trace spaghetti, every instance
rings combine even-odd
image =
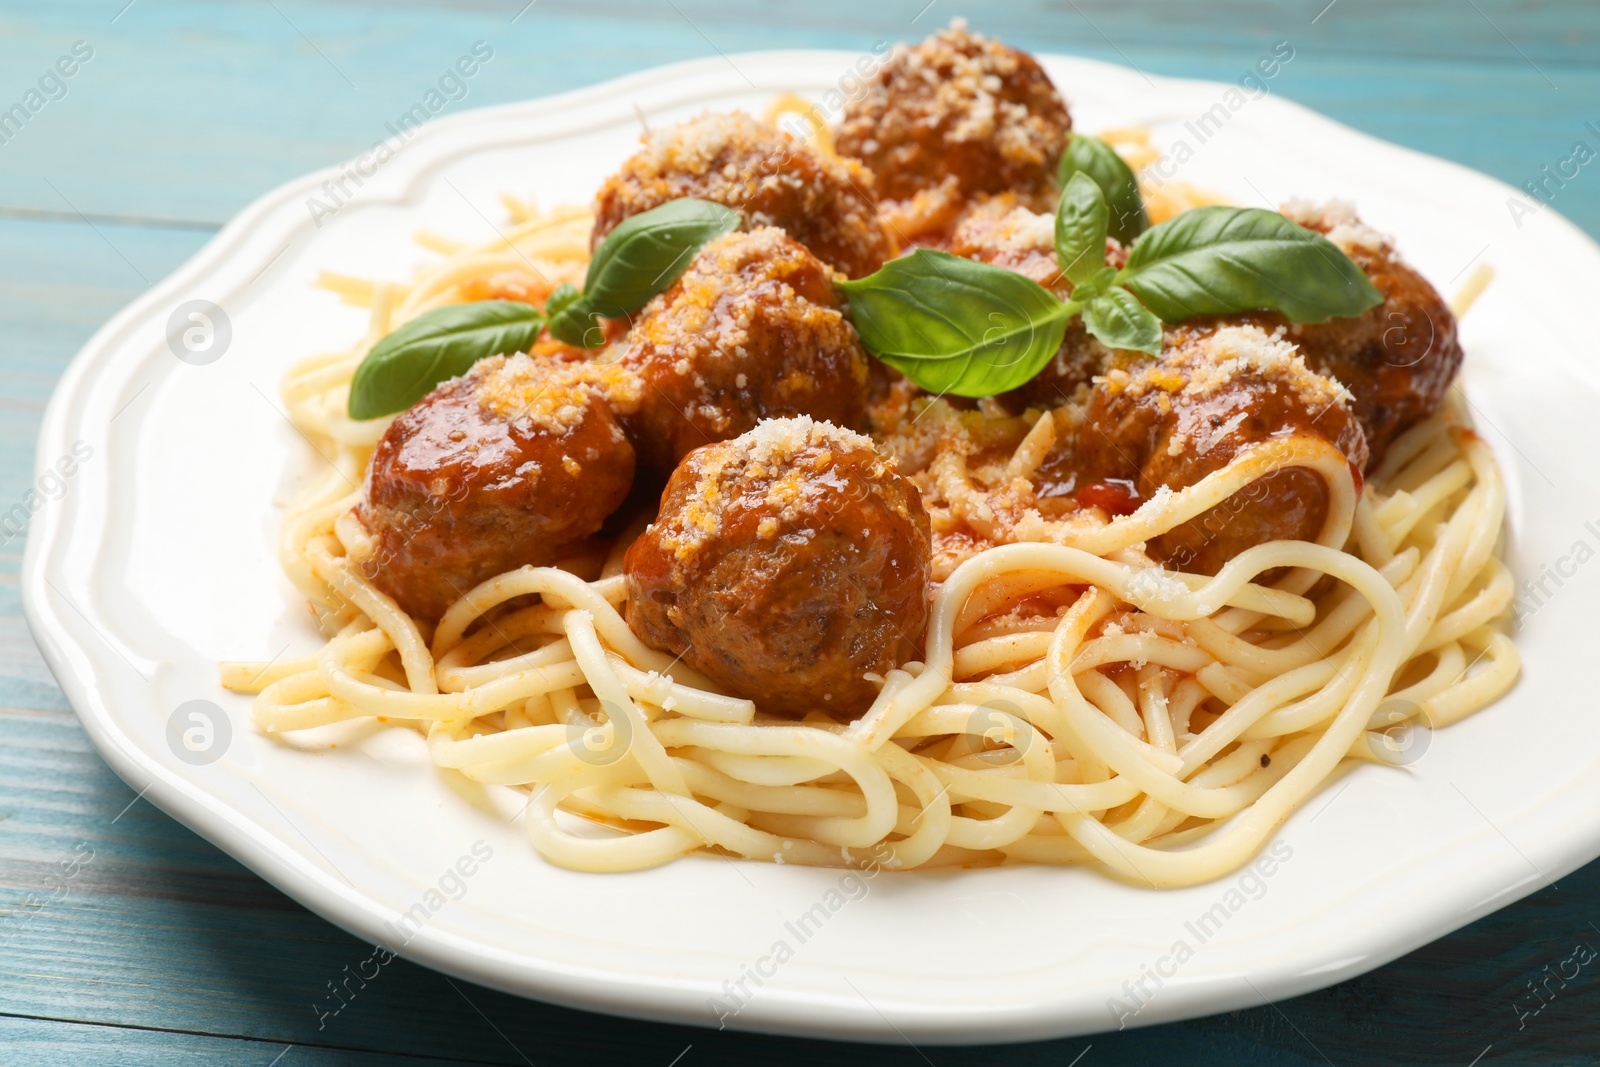
[[[351,350],[308,358],[290,369],[281,389],[292,418],[329,467],[286,513],[279,552],[286,574],[311,603],[329,640],[314,656],[286,662],[224,664],[224,685],[256,693],[254,720],[269,735],[368,717],[417,729],[435,763],[478,782],[527,790],[526,827],[535,849],[559,865],[591,871],[639,870],[701,849],[781,863],[909,868],[1025,862],[1095,865],[1147,885],[1194,884],[1236,869],[1346,761],[1406,762],[1406,733],[1453,723],[1504,694],[1519,671],[1517,651],[1498,625],[1514,590],[1499,550],[1506,492],[1491,452],[1451,406],[1401,435],[1361,488],[1341,453],[1325,442],[1293,437],[1264,441],[1187,488],[1155,495],[1131,514],[1094,524],[1039,522],[966,554],[938,575],[923,658],[888,672],[869,712],[849,725],[817,712],[799,720],[771,718],[634,636],[623,616],[622,554],[640,527],[557,567],[517,569],[476,586],[433,625],[406,615],[356,567],[366,533],[351,515],[373,449],[389,421],[354,422],[345,413],[350,380],[365,351],[396,326],[443,304],[499,297],[537,301],[584,272],[592,216],[577,209],[542,215],[508,199],[513,225],[496,241],[469,248],[431,234],[418,239],[445,258],[406,285],[323,275],[322,285],[371,311],[367,336]],[[1265,475],[1293,465],[1317,472],[1331,489],[1326,521],[1314,541],[1276,541],[1248,549],[1210,578],[1161,567],[1144,553],[1144,543],[1226,502]],[[956,466],[933,471],[943,507],[981,531],[986,491]],[[1040,414],[1005,465],[1024,476],[1050,446],[1050,414]]]

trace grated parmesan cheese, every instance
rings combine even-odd
[[[566,436],[583,422],[597,393],[600,376],[591,365],[518,354],[507,357],[493,357],[477,362],[468,375],[476,379],[475,394],[481,406],[504,418],[555,436]]]
[[[1347,253],[1355,248],[1378,254],[1387,251],[1393,246],[1390,238],[1361,221],[1351,201],[1336,199],[1319,202],[1303,198],[1292,198],[1281,205],[1281,213],[1301,225],[1322,233]]]
[[[1302,403],[1313,410],[1342,402],[1353,403],[1353,395],[1336,380],[1309,370],[1298,348],[1277,333],[1269,334],[1255,326],[1225,326],[1164,352],[1159,360],[1146,361],[1130,371],[1118,368],[1094,379],[1114,392],[1124,392],[1131,397],[1165,393],[1199,400],[1227,390],[1248,377],[1286,388]]]

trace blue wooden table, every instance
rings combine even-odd
[[[1571,156],[1576,141],[1600,148],[1600,6],[1593,0],[1213,0],[1029,0],[958,7],[953,0],[626,0],[483,0],[310,3],[297,0],[6,0],[0,4],[0,111],[22,102],[27,120],[0,123],[0,514],[31,488],[34,437],[47,398],[71,356],[105,318],[194,253],[234,211],[280,182],[361,152],[461,53],[483,40],[495,55],[451,110],[543,95],[683,58],[769,47],[869,47],[874,40],[915,38],[958,14],[1019,47],[1084,54],[1166,74],[1233,80],[1277,40],[1296,49],[1274,90],[1370,133],[1465,163],[1519,186]],[[16,587],[25,532],[0,522],[0,1064],[310,1064],[627,1062],[664,1067],[781,1060],[913,1064],[1405,1064],[1514,1065],[1600,1064],[1600,967],[1561,983],[1549,976],[1580,945],[1600,947],[1600,863],[1381,970],[1319,993],[1240,1013],[1152,1029],[1033,1045],[968,1049],[846,1046],[620,1021],[517,1000],[397,960],[324,1026],[312,1006],[370,949],[301,908],[133,794],[96,756],[27,634]],[[1553,207],[1600,235],[1600,171],[1590,167],[1554,192]]]

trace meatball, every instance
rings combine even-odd
[[[868,709],[879,688],[867,678],[919,657],[929,609],[930,526],[918,493],[868,437],[801,416],[765,421],[748,434],[695,451],[671,476],[658,518],[626,552],[627,621],[642,641],[678,655],[732,693],[754,700],[766,712],[796,716],[818,709],[848,720]]]
[[[1383,303],[1361,315],[1299,325],[1270,310],[1198,317],[1167,328],[1169,343],[1178,347],[1227,327],[1254,326],[1297,345],[1309,369],[1350,389],[1354,413],[1365,434],[1370,468],[1396,436],[1433,412],[1457,373],[1463,358],[1453,314],[1434,288],[1396,254],[1388,240],[1361,223],[1349,205],[1338,201],[1318,206],[1291,201],[1283,212],[1300,224],[1326,235],[1359,265],[1385,298]],[[1018,271],[1067,298],[1073,287],[1058,274],[1053,245],[1053,219],[998,198],[966,215],[951,235],[950,252]],[[1113,353],[1089,335],[1078,317],[1068,327],[1060,352],[1034,379],[1001,398],[1014,411],[1030,406],[1046,408],[1084,399],[1084,390],[1112,364]],[[1108,237],[1107,263],[1118,268],[1126,262],[1126,251]]]
[[[853,279],[874,272],[892,253],[888,235],[877,219],[871,176],[854,160],[828,158],[788,134],[739,112],[708,114],[672,128],[647,134],[644,147],[601,187],[592,237],[594,245],[626,218],[678,198],[691,197],[718,202],[741,213],[745,230],[775,225],[829,264]]]
[[[1194,336],[1231,324],[1254,324],[1269,332],[1281,329],[1285,338],[1298,345],[1310,369],[1339,381],[1353,393],[1355,414],[1365,431],[1372,466],[1377,464],[1394,438],[1432,413],[1454,380],[1463,359],[1454,314],[1431,284],[1395,253],[1389,240],[1361,223],[1349,204],[1337,201],[1319,206],[1297,201],[1284,205],[1284,213],[1299,223],[1326,235],[1361,267],[1385,300],[1360,316],[1296,325],[1269,311],[1192,320],[1182,327]]]
[[[579,548],[628,495],[634,472],[634,452],[598,388],[596,367],[518,355],[481,360],[465,375],[443,383],[393,421],[375,449],[357,515],[372,537],[367,552],[355,554],[365,574],[412,615],[436,620],[449,605],[484,580],[520,566],[550,564]]]
[[[1171,335],[1161,358],[1119,353],[1110,372],[1096,385],[1075,436],[1057,445],[1035,473],[1035,484],[1043,501],[1064,497],[1122,512],[1164,489],[1181,490],[1224,467],[1249,448],[1270,438],[1300,435],[1332,443],[1358,472],[1368,460],[1364,434],[1352,411],[1349,394],[1339,383],[1312,371],[1292,345],[1252,327],[1229,327],[1201,336]],[[1315,539],[1327,517],[1330,492],[1320,475],[1307,468],[1288,467],[1261,478],[1208,511],[1155,539],[1148,547],[1153,557],[1186,571],[1211,574],[1243,550],[1273,539]]]
[[[847,104],[834,138],[839,152],[861,159],[876,177],[879,198],[903,202],[922,195],[960,204],[986,194],[1013,192],[1026,207],[1052,211],[1057,193],[1056,169],[1071,126],[1068,110],[1046,73],[1031,56],[967,31],[962,19],[948,28],[911,47],[899,46],[863,96]]]
[[[748,233],[732,233],[707,244],[677,282],[643,308],[620,358],[620,369],[636,378],[637,407],[623,417],[643,464],[664,476],[692,449],[743,434],[764,418],[805,414],[853,428],[863,423],[868,360],[852,325],[844,317],[829,269],[810,252],[775,228],[761,228]]]

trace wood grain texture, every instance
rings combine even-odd
[[[1600,863],[1368,976],[1275,1006],[1141,1031],[1020,1046],[924,1050],[771,1039],[609,1019],[507,997],[395,960],[331,1018],[312,1007],[370,949],[295,904],[128,790],[94,753],[26,633],[16,587],[23,538],[0,535],[0,1064],[295,1064],[624,1062],[650,1065],[773,1062],[864,1064],[1352,1064],[1600,1065],[1600,962],[1565,981],[1549,977],[1579,944],[1600,946]],[[524,0],[469,3],[201,3],[196,0],[71,1],[0,4],[0,109],[10,105],[76,40],[91,42],[96,54],[0,152],[0,362],[0,511],[31,486],[34,436],[49,392],[77,348],[114,311],[192,254],[220,222],[275,184],[360,151],[459,53],[481,38],[497,50],[460,107],[545,95],[672,60],[768,47],[867,47],[874,39],[914,37],[957,11],[943,0],[910,25],[925,2],[724,3],[713,0],[595,4],[541,0],[512,24]],[[1274,89],[1369,132],[1474,166],[1518,185],[1561,157],[1600,113],[1600,15],[1591,3],[1263,2],[1030,1],[968,9],[978,26],[1022,46],[1133,63],[1148,72],[1231,79],[1272,40],[1291,39],[1298,55]],[[1554,205],[1595,234],[1600,227],[1600,178],[1585,171]]]
[[[562,0],[541,0],[512,25],[521,2],[465,5],[441,11],[415,4],[385,9],[380,20],[366,4],[139,2],[111,25],[100,1],[73,0],[33,12],[0,40],[0,64],[15,73],[13,96],[80,39],[95,50],[58,101],[47,104],[2,151],[0,205],[73,217],[77,211],[219,224],[256,196],[295,176],[363,152],[475,40],[487,41],[496,54],[450,110],[556,93],[670,61],[771,47],[868,48],[874,40],[918,36],[958,10],[943,0],[912,25],[925,0],[870,5],[849,0],[748,4],[628,2],[595,9]],[[1161,74],[1233,80],[1275,40],[1290,40],[1297,54],[1273,90],[1375,135],[1456,160],[1518,185],[1565,155],[1588,117],[1600,120],[1600,42],[1592,9],[1580,0],[1532,7],[1503,0],[1475,0],[1481,16],[1468,4],[1340,0],[1312,24],[1323,3],[1234,3],[1199,10],[1176,0],[1154,5],[1071,1],[986,6],[973,23],[1023,47],[1083,54]],[[1600,197],[1575,194],[1556,205],[1585,225],[1600,228]],[[1509,42],[1493,31],[1489,20],[1516,33]]]
[[[158,1030],[98,1026],[48,1019],[32,1019],[0,1016],[0,1048],[4,1048],[8,1064],[59,1062],[80,1064],[113,1062],[122,1067],[211,1067],[224,1063],[234,1067],[381,1067],[397,1062],[391,1054],[366,1052],[335,1046],[296,1046]],[[407,1055],[401,1062],[419,1067],[475,1062],[452,1057],[447,1059]]]

